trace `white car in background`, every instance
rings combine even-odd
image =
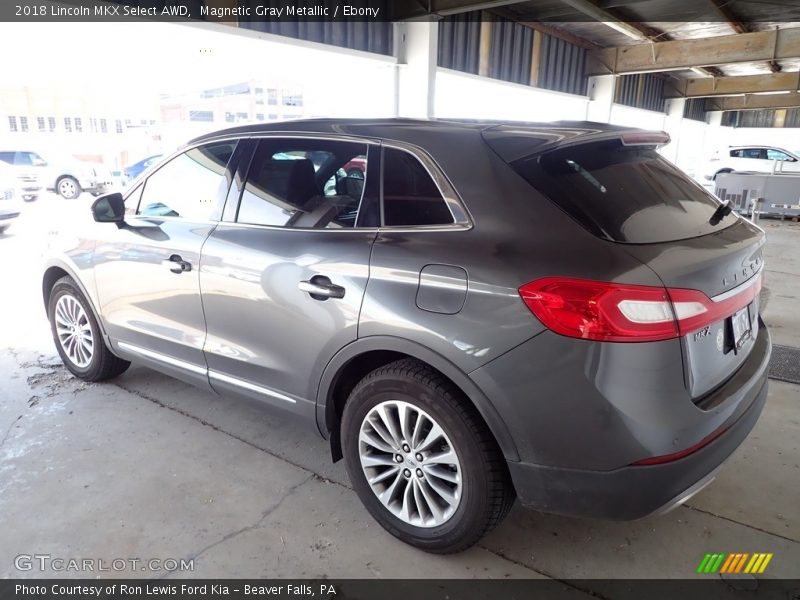
[[[0,161],[0,235],[2,235],[10,225],[21,213],[21,202],[16,190],[17,184],[17,173],[11,168]]]
[[[85,191],[97,196],[111,191],[113,187],[112,177],[110,171],[98,165],[81,161],[69,156],[52,158],[48,161],[36,152],[24,149],[0,150],[0,160],[28,173],[35,173],[38,179],[38,185],[54,191],[67,200],[76,198]]]
[[[725,150],[717,153],[708,163],[704,171],[704,177],[708,180],[714,180],[718,174],[736,171],[764,172],[770,173],[774,171],[778,173],[800,173],[800,156],[782,148],[771,146],[747,145],[749,146],[731,146]]]

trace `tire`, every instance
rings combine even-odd
[[[70,176],[65,176],[60,178],[56,183],[56,190],[59,195],[65,199],[74,199],[79,197],[82,192],[82,188],[76,179]]]
[[[473,406],[452,383],[430,367],[413,359],[403,359],[375,370],[357,384],[345,405],[341,428],[341,435],[348,474],[358,496],[375,520],[390,533],[402,541],[426,551],[439,554],[459,552],[472,546],[505,517],[514,502],[515,495],[504,459],[493,437]],[[406,429],[402,432],[396,419],[401,413],[408,416]],[[388,420],[394,423],[394,435],[384,424],[382,437],[378,429]],[[432,424],[438,425],[441,435],[436,434]],[[367,465],[363,467],[362,458],[367,458]]]
[[[95,382],[113,378],[123,373],[129,367],[130,363],[112,354],[105,344],[101,331],[87,300],[71,277],[65,276],[55,282],[52,288],[48,304],[48,316],[55,345],[60,356],[67,369],[77,377],[85,381]]]
[[[360,179],[364,179],[364,172],[359,169],[355,168],[351,169],[346,172],[346,176],[348,177]]]

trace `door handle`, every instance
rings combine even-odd
[[[185,272],[191,271],[192,267],[191,263],[183,260],[181,256],[173,254],[168,259],[162,260],[162,265],[168,268],[171,272],[179,274]]]
[[[326,276],[314,276],[309,280],[299,281],[298,288],[302,291],[308,293],[313,299],[323,301],[329,298],[335,298],[339,299],[344,297],[345,293],[345,288],[334,284]]]

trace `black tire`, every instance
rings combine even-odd
[[[465,550],[476,543],[505,517],[516,499],[504,459],[495,440],[475,408],[457,387],[432,368],[414,359],[402,359],[373,371],[358,383],[347,400],[341,426],[341,436],[348,474],[356,492],[374,519],[390,533],[404,542],[431,553],[446,554]],[[395,516],[378,498],[369,483],[361,466],[359,435],[362,423],[372,408],[388,400],[400,400],[423,410],[437,422],[451,442],[461,465],[461,492],[459,505],[444,524],[431,527],[415,526]]]
[[[74,199],[79,197],[83,191],[78,181],[74,178],[70,176],[62,176],[56,183],[56,191],[63,199]]]
[[[360,179],[364,179],[364,172],[359,169],[355,168],[352,168],[346,172],[346,176],[348,177]]]
[[[56,348],[66,368],[77,377],[85,381],[95,382],[110,379],[123,373],[131,364],[115,355],[106,347],[99,325],[87,300],[71,277],[65,276],[55,282],[52,288],[48,304],[48,317],[50,321],[51,331]],[[91,334],[94,348],[90,361],[84,366],[78,364],[67,354],[60,341],[56,326],[56,305],[63,296],[71,296],[83,309]]]

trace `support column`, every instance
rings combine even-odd
[[[679,153],[680,132],[682,121],[684,117],[686,102],[686,98],[675,98],[666,101],[666,109],[665,130],[671,135],[672,142],[662,150],[662,154],[669,160],[676,164]]]
[[[708,117],[708,123],[709,125],[718,127],[722,125],[723,111],[711,111],[707,113]]]
[[[605,123],[610,121],[612,105],[614,101],[616,80],[616,76],[612,75],[602,75],[589,78],[588,89],[589,100],[587,114],[587,120]]]
[[[395,25],[395,53],[398,63],[396,112],[398,116],[413,118],[431,118],[434,114],[435,83],[438,53],[438,22],[401,22]]]

